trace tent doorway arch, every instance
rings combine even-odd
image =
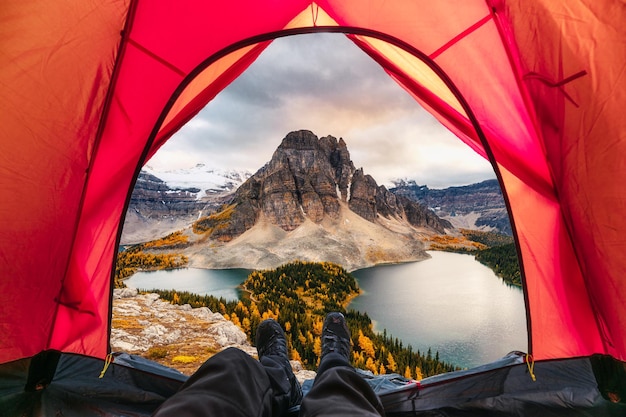
[[[499,170],[490,146],[480,125],[469,104],[452,80],[440,66],[426,54],[404,41],[388,34],[364,28],[337,26],[315,26],[317,27],[288,29],[259,35],[239,41],[224,48],[201,62],[184,78],[175,90],[157,120],[149,136],[141,161],[143,165],[154,151],[153,147],[163,145],[158,142],[160,136],[168,137],[184,124],[179,121],[168,129],[165,125],[170,113],[183,93],[196,78],[204,71],[224,57],[246,48],[269,42],[283,37],[319,33],[329,33],[342,34],[348,36],[359,36],[379,40],[402,50],[426,65],[430,71],[437,76],[454,97],[464,112],[484,150],[485,155],[492,166],[496,175],[500,178]],[[194,102],[192,108],[182,119],[187,122],[205,106],[216,94],[212,94],[198,102]],[[412,88],[416,90],[422,88],[413,82]],[[168,134],[161,134],[164,129]]]
[[[470,169],[461,169],[466,157],[470,162],[480,160],[481,164],[471,165],[481,169],[481,174],[493,178],[493,170],[487,173],[486,162],[449,133],[440,137],[433,124],[438,122],[433,118],[421,116],[426,114],[417,103],[380,69],[378,65],[341,34],[308,35],[294,36],[274,43],[236,80],[219,95],[182,131],[171,138],[148,163],[147,172],[166,181],[172,173],[162,172],[180,168],[185,171],[200,162],[204,165],[193,178],[197,178],[209,169],[221,168],[240,172],[245,166],[252,173],[264,165],[286,132],[304,127],[309,130],[344,138],[356,167],[363,166],[365,172],[389,188],[394,186],[390,180],[397,178],[417,179],[417,184],[428,184],[430,188],[445,188],[439,182],[424,182],[424,175],[409,176],[407,170],[428,171],[431,179],[441,176],[444,181],[459,167],[466,176],[456,175],[450,186],[471,184]],[[253,269],[275,268],[264,263],[260,256],[255,264],[242,253],[240,265],[223,266],[223,248],[215,250],[203,268],[243,267]],[[503,342],[500,355],[512,350],[527,351],[526,310],[521,308],[517,315],[524,320],[522,324],[507,327],[520,329],[514,343]],[[137,223],[135,213],[137,193],[132,200],[121,242],[140,242],[133,235]],[[392,175],[380,169],[380,165],[368,163],[383,160],[389,171],[402,166],[405,173]],[[340,263],[350,270],[356,268],[350,261],[331,256],[323,259]],[[389,117],[399,117],[403,120],[401,127],[388,128]],[[169,226],[160,236],[153,235],[143,240],[157,239],[184,226]],[[279,243],[271,241],[258,243],[259,251],[266,251]],[[242,155],[256,154],[255,163],[245,165]],[[414,329],[408,336],[414,336],[413,346],[424,346]],[[502,200],[498,199],[502,217],[506,215]],[[382,235],[372,237],[384,248]],[[367,157],[359,146],[361,140],[365,141]],[[412,129],[412,125],[421,123],[429,127]],[[457,153],[453,146],[465,148],[468,155],[461,150]],[[324,47],[337,44],[336,52]],[[430,314],[419,314],[428,323]],[[183,160],[180,154],[184,149],[188,156]],[[196,235],[189,233],[190,242],[195,241]],[[190,258],[190,266],[200,266]],[[441,353],[448,351],[446,347],[438,347]],[[377,110],[387,116],[376,117]],[[480,365],[488,360],[475,359]],[[441,140],[444,145],[433,150]],[[211,214],[204,208],[202,216]],[[450,276],[461,276],[462,270]],[[325,116],[310,116],[319,112]],[[258,143],[268,143],[263,149]],[[240,162],[224,164],[234,159]],[[522,303],[522,293],[516,291]],[[306,92],[299,92],[301,84]],[[198,218],[190,218],[188,225]],[[401,309],[390,307],[397,313]],[[283,53],[288,48],[292,53]],[[180,145],[171,144],[180,140]],[[139,188],[146,182],[140,181]],[[168,162],[167,153],[172,157]]]
[[[505,200],[507,213],[510,213],[510,204],[505,190],[502,186],[502,181],[499,169],[492,151],[483,131],[469,104],[452,80],[447,75],[443,69],[427,55],[401,40],[387,34],[362,28],[335,26],[324,26],[322,27],[292,29],[263,34],[230,45],[204,60],[183,80],[175,91],[162,112],[150,135],[135,174],[135,179],[127,195],[124,213],[127,211],[135,181],[142,167],[150,156],[155,154],[154,143],[162,132],[163,126],[168,116],[187,87],[201,74],[221,59],[246,48],[250,48],[261,43],[270,42],[277,39],[293,36],[299,36],[318,33],[326,33],[349,36],[356,35],[379,40],[404,51],[416,59],[421,61],[435,74],[440,78],[442,82],[450,91],[466,114],[482,145],[489,162],[497,177]],[[195,110],[185,116],[186,122],[195,116],[208,102],[203,103],[194,102]],[[532,348],[531,331],[531,323],[527,308],[526,318],[528,339],[528,346]],[[522,275],[522,283],[525,283],[523,264],[519,247],[515,238],[518,258]],[[122,218],[118,232],[118,246],[121,236],[124,223]],[[514,219],[509,215],[514,238],[516,234]],[[167,137],[171,136],[175,130],[181,126],[174,127],[167,129]],[[411,88],[420,89],[418,85],[413,84]],[[212,93],[209,102],[217,95]],[[163,146],[165,140],[155,146]],[[526,297],[525,285],[523,290]],[[528,306],[527,299],[524,303]],[[112,263],[115,264],[115,256]],[[115,270],[114,266],[112,276]]]

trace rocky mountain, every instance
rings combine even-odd
[[[512,236],[512,231],[505,202],[498,181],[494,179],[471,185],[438,189],[430,189],[425,185],[419,185],[414,181],[400,180],[395,183],[396,187],[390,189],[395,195],[404,197],[420,203],[432,209],[438,216],[449,221],[456,227],[498,232]]]
[[[222,213],[203,219],[196,223],[197,227],[209,234],[210,238],[227,242],[239,236],[254,226],[262,216],[270,224],[280,227],[285,232],[293,231],[308,220],[319,225],[324,219],[337,220],[342,216],[342,205],[367,221],[386,227],[386,221],[393,220],[415,227],[428,229],[433,233],[445,233],[446,228],[452,228],[450,223],[439,218],[431,211],[407,197],[393,194],[383,186],[379,186],[373,178],[354,166],[345,142],[332,136],[319,138],[310,131],[303,130],[289,133],[283,140],[268,163],[238,188],[230,203]]]
[[[255,269],[274,268],[293,260],[334,262],[349,270],[367,267],[375,264],[414,261],[428,258],[425,249],[430,236],[444,233],[452,228],[450,223],[437,217],[433,212],[408,198],[394,195],[353,164],[344,140],[328,136],[319,138],[311,132],[303,130],[289,133],[274,153],[270,161],[240,186],[218,212],[202,217],[183,231],[187,243],[172,250],[187,256],[191,267],[210,268],[244,268]],[[163,248],[154,251],[167,251]]]

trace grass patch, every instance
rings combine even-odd
[[[146,353],[146,357],[153,360],[158,359],[164,359],[168,354],[169,353],[166,348],[162,347],[151,347]]]
[[[194,356],[183,355],[179,355],[172,358],[172,362],[175,363],[187,364],[195,362],[199,359],[198,358]]]
[[[124,330],[137,329],[142,329],[145,327],[140,324],[136,318],[130,318],[114,317],[112,320],[112,327],[115,328]]]

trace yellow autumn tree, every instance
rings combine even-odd
[[[242,321],[242,328],[246,333],[250,332],[251,328],[250,329],[251,325],[250,320],[246,317],[244,317]]]
[[[375,374],[377,374],[378,370],[374,361],[372,357],[368,357],[365,364],[365,368]]]
[[[322,350],[321,343],[321,338],[319,337],[315,337],[314,342],[313,351],[319,358],[321,355]]]
[[[278,320],[278,309],[276,313],[275,313],[270,309],[266,310],[268,311],[263,312],[261,319],[264,320],[271,319]]]
[[[243,316],[249,316],[249,311],[247,307],[241,302],[243,301],[239,301],[235,308],[235,311],[240,312],[241,312]]]
[[[390,351],[387,356],[387,369],[392,372],[396,372],[397,368],[397,366],[396,362],[391,353]]]
[[[291,349],[291,355],[290,353],[291,359],[292,360],[302,362],[301,356],[300,356],[299,352],[295,349]]]
[[[421,370],[420,367],[416,367],[415,372],[415,379],[417,380],[421,380],[423,379],[423,375]]]
[[[317,320],[313,322],[313,334],[317,336],[321,336],[323,328],[323,321],[321,320]]]
[[[354,351],[352,352],[353,356],[353,360],[352,362],[355,368],[359,368],[361,369],[365,367],[365,360],[364,355],[362,351]]]
[[[261,320],[261,316],[257,306],[255,303],[251,303],[250,308],[250,320],[255,323],[259,323]]]
[[[230,321],[234,324],[241,329],[242,327],[241,323],[238,316],[237,315],[233,313],[230,317]]]
[[[405,369],[404,376],[404,377],[408,379],[412,379],[412,375],[410,367],[407,365]]]
[[[363,350],[368,357],[373,358],[375,357],[375,350],[373,342],[366,336],[365,336],[361,330],[359,330],[358,343],[361,350]]]

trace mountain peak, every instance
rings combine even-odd
[[[301,130],[297,131],[293,131],[287,134],[277,149],[282,149],[311,150],[319,148],[319,141],[317,136],[312,132],[308,130]]]
[[[364,172],[362,168],[355,168],[344,140],[329,136],[319,138],[309,130],[298,130],[287,134],[274,153],[271,160],[238,189],[228,207],[228,216],[218,216],[220,221],[208,218],[198,221],[208,223],[200,226],[206,230],[211,230],[211,238],[226,241],[232,240],[254,226],[260,217],[288,232],[296,229],[307,220],[318,224],[325,219],[338,220],[341,216],[341,205],[346,204],[347,208],[369,222],[377,222],[382,218],[407,222],[407,226],[423,227],[442,234],[450,225],[422,206],[405,198],[398,198]]]

